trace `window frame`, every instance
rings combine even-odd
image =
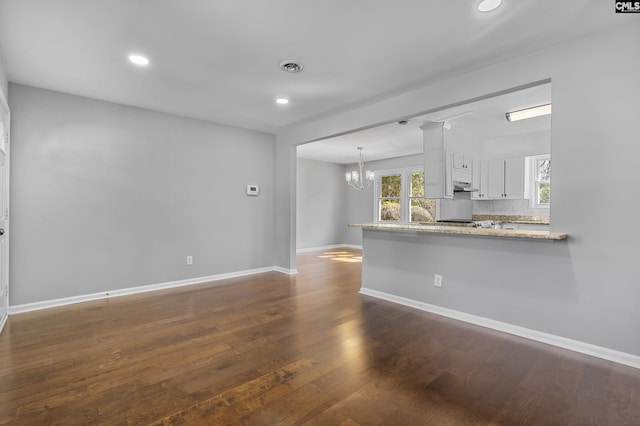
[[[529,156],[529,162],[528,166],[529,170],[529,174],[528,179],[530,187],[529,200],[529,208],[550,209],[552,203],[539,203],[539,184],[544,183],[551,183],[551,176],[548,181],[544,181],[538,180],[538,162],[541,161],[547,160],[551,162],[551,154],[542,154],[538,155]]]
[[[375,179],[374,180],[374,223],[403,223],[404,214],[403,203],[405,182],[403,174],[398,169],[391,169],[387,170],[379,170],[381,171],[374,170]],[[383,198],[386,199],[398,199],[400,206],[400,219],[397,221],[381,220],[381,202]],[[383,177],[390,176],[395,176],[400,174],[401,180],[401,189],[399,197],[382,197],[381,190],[382,192],[382,187],[381,182]]]
[[[374,179],[373,216],[374,223],[414,224],[421,223],[417,221],[411,222],[411,200],[425,197],[412,197],[411,192],[412,174],[417,172],[424,173],[424,168],[419,166],[406,167],[380,170],[374,170],[375,181]],[[384,221],[380,219],[381,217],[380,201],[382,200],[381,193],[381,181],[383,176],[391,176],[395,175],[401,175],[401,190],[399,199],[401,212],[399,221]],[[386,199],[395,199],[395,197],[383,197]]]

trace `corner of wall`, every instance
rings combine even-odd
[[[1,50],[0,53],[0,90],[4,96],[4,98],[8,100],[8,81],[5,70],[3,56]]]

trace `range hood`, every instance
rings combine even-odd
[[[473,188],[471,183],[467,182],[455,181],[453,181],[453,188],[454,192],[476,192],[480,191],[476,188]]]
[[[452,172],[452,183],[454,192],[478,192],[478,189],[472,187],[472,174],[470,170],[461,171],[454,169]]]

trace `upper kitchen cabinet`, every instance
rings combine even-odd
[[[486,187],[487,199],[493,199],[512,200],[524,198],[524,180],[525,168],[524,157],[520,158],[516,158],[503,160],[492,160],[485,163],[487,166],[487,185]]]
[[[453,152],[452,157],[453,155],[453,162],[452,167],[455,171],[456,169],[460,170],[471,170],[473,166],[473,157],[467,154],[462,153],[458,152]]]
[[[486,162],[478,158],[473,159],[472,176],[472,187],[478,190],[471,193],[471,200],[486,200],[488,196],[487,192],[488,182],[488,166]]]

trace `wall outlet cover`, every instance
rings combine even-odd
[[[259,195],[260,191],[260,187],[257,185],[248,184],[247,187],[246,193],[251,196],[255,196]]]

